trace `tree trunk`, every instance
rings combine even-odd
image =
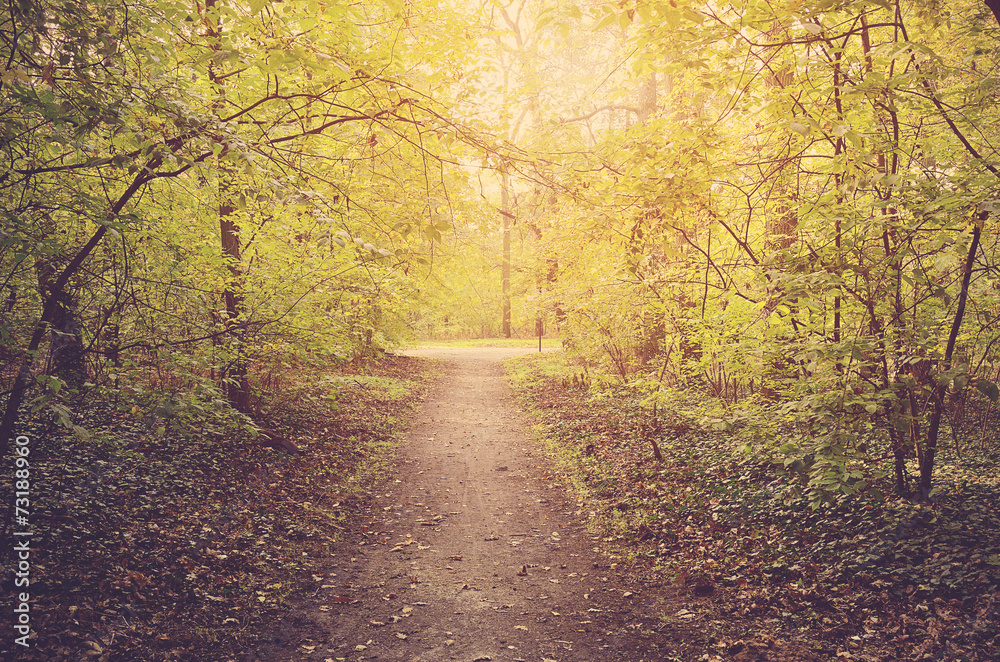
[[[220,169],[220,175],[223,179],[219,187],[220,202],[219,211],[221,246],[230,274],[223,295],[225,306],[225,316],[224,321],[230,340],[229,347],[233,353],[227,373],[228,380],[225,386],[225,392],[232,407],[243,414],[251,414],[250,391],[248,376],[248,362],[244,351],[245,331],[240,319],[244,311],[244,298],[241,290],[242,286],[241,251],[239,240],[239,228],[234,217],[235,209],[230,200],[229,184],[231,184],[231,173],[226,169]]]
[[[241,261],[240,230],[233,201],[234,176],[232,170],[220,165],[218,172],[219,179],[217,191],[221,249],[230,275],[223,293],[225,308],[224,324],[230,341],[229,346],[232,353],[229,366],[225,373],[224,391],[231,406],[239,412],[249,415],[251,411],[249,382],[247,377],[248,367],[244,349],[245,331],[240,319],[244,311],[244,301],[242,291],[243,274]],[[222,31],[221,21],[209,15],[219,3],[215,0],[206,0],[205,7],[207,15],[205,21],[212,50],[219,51]],[[209,78],[215,89],[216,95],[215,110],[221,115],[226,96],[225,75],[218,72],[213,61],[209,68]],[[223,144],[223,154],[229,145]]]
[[[919,496],[923,501],[929,498],[941,420],[945,404],[945,397],[949,384],[941,384],[939,380],[933,387],[933,406],[925,446],[919,458],[920,477]],[[974,227],[972,240],[963,269],[963,277],[954,318],[941,368],[944,373],[951,368],[951,363],[959,331],[964,317],[972,271],[979,245],[982,227],[988,217],[988,212],[981,212]]]
[[[503,338],[512,338],[511,323],[511,305],[510,296],[511,250],[510,239],[511,219],[513,215],[511,211],[509,187],[511,183],[505,166],[503,165],[501,187],[501,213],[503,225],[502,286],[502,330]]]
[[[67,289],[68,283],[57,289],[52,286],[56,271],[53,264],[39,258],[36,267],[40,295],[43,301],[51,301],[51,314],[48,322],[49,342],[49,356],[46,372],[58,378],[70,389],[79,390],[86,381],[85,351],[82,338],[81,325],[76,310],[76,297]]]

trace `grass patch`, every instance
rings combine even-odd
[[[573,370],[568,362],[567,356],[561,353],[542,353],[515,357],[504,362],[509,381],[518,389],[528,389],[534,387],[544,380],[549,379],[561,380]]]
[[[533,338],[510,338],[447,340],[422,340],[411,344],[408,348],[425,348],[438,347],[461,348],[493,348],[512,347],[517,348],[538,347],[538,337]],[[543,348],[562,348],[562,341],[558,338],[543,338],[542,343]]]
[[[407,399],[412,393],[417,384],[414,380],[363,374],[341,375],[324,377],[319,382],[319,386],[329,386],[335,389],[338,397],[343,393],[349,393],[355,390],[367,391],[370,396],[376,399],[388,402],[401,401]]]

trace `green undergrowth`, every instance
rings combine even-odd
[[[404,400],[412,393],[417,383],[412,380],[374,375],[359,375],[347,375],[325,376],[318,381],[317,388],[327,386],[332,387],[324,394],[327,398],[334,401],[340,398],[342,393],[347,393],[359,389],[366,391],[374,398],[388,402]]]
[[[425,390],[436,364],[422,359],[399,357],[363,366],[291,371],[284,375],[282,390],[271,395],[257,423],[302,448],[304,455],[290,455],[267,448],[245,432],[197,434],[195,430],[158,426],[99,402],[77,403],[74,420],[93,433],[90,440],[65,435],[53,422],[39,419],[26,423],[21,432],[31,439],[33,543],[40,561],[32,567],[32,627],[37,637],[19,660],[76,659],[80,651],[93,651],[95,660],[239,660],[259,644],[259,637],[287,613],[289,596],[317,590],[317,571],[338,545],[349,517],[361,511],[370,494],[388,475],[397,437]]]
[[[618,552],[680,584],[695,582],[728,590],[735,616],[773,619],[789,630],[840,627],[832,645],[848,650],[873,642],[906,660],[919,648],[941,652],[959,646],[970,660],[998,637],[996,618],[1000,598],[1000,458],[941,452],[935,500],[919,505],[893,496],[890,485],[880,485],[814,510],[804,499],[787,503],[787,477],[781,467],[744,454],[726,434],[699,425],[703,396],[679,392],[654,422],[640,395],[626,387],[606,385],[599,390],[561,355],[524,356],[508,362],[508,374],[518,396],[534,416],[538,434],[591,517],[591,523]],[[664,455],[662,464],[654,459],[653,441]]]

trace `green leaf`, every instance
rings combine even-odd
[[[262,11],[263,8],[268,4],[268,0],[249,0],[249,4],[251,15],[255,15]]]
[[[992,402],[996,403],[1000,397],[1000,390],[997,385],[993,382],[981,378],[977,380],[977,389],[989,398]]]
[[[808,136],[811,130],[809,125],[803,123],[797,122],[790,122],[788,126],[790,130],[794,131],[804,136]]]
[[[595,25],[594,29],[595,31],[600,30],[615,22],[617,19],[616,13],[610,12],[605,16]]]

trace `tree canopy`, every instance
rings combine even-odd
[[[998,395],[997,151],[997,24],[992,3],[903,1],[694,3],[684,0],[569,3],[557,1],[228,2],[27,0],[7,3],[0,28],[0,175],[2,340],[7,396],[2,428],[9,442],[23,404],[50,408],[71,428],[75,396],[110,395],[138,414],[252,427],[272,374],[294,364],[368,360],[414,336],[530,335],[548,328],[589,365],[648,394],[654,413],[680,388],[706,388],[719,407],[704,414],[755,453],[774,458],[799,474],[789,493],[819,504],[891,474],[898,491],[928,497],[942,427],[967,406],[991,407]]]

